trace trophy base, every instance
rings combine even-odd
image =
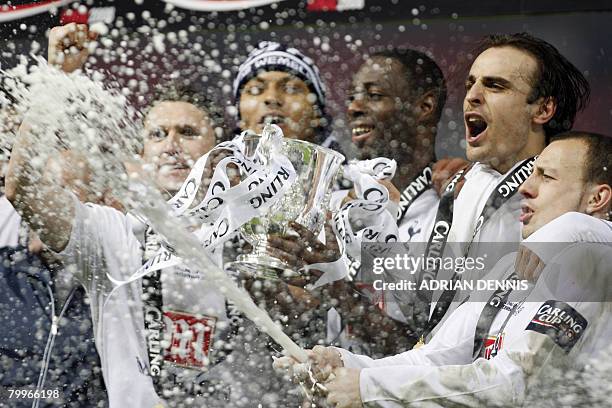
[[[238,276],[253,277],[261,279],[276,280],[282,280],[300,275],[295,271],[289,269],[286,264],[277,258],[266,254],[245,254],[238,257],[236,261],[230,262],[225,265],[225,269],[238,274]]]

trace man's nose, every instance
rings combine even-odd
[[[477,81],[468,89],[466,93],[465,100],[470,106],[477,106],[482,104],[484,100],[483,88],[481,83]]]
[[[356,118],[364,115],[366,110],[365,103],[365,96],[361,93],[357,93],[352,96],[349,100],[347,109],[347,113],[350,118]]]
[[[282,92],[274,86],[268,86],[264,91],[264,103],[268,106],[282,106]]]
[[[174,153],[179,151],[182,139],[180,133],[175,129],[170,129],[165,139],[164,138],[163,151],[165,153]]]
[[[537,195],[537,188],[535,178],[535,177],[532,173],[524,183],[520,186],[518,192],[526,198],[535,198]]]

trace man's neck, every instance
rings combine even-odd
[[[525,148],[513,155],[510,155],[507,159],[503,160],[494,159],[486,163],[492,168],[502,174],[504,174],[514,167],[517,163],[535,156],[539,155],[546,146],[545,141],[545,137],[543,134],[539,135],[535,134],[529,136],[530,142]]]
[[[501,174],[505,174],[506,173],[515,166],[515,165],[521,161],[533,156],[535,155],[533,155],[522,158],[520,157],[522,156],[516,156],[516,158],[504,161],[503,163],[488,163],[490,166],[492,168]]]
[[[522,162],[524,160],[528,159],[537,155],[538,153],[522,155],[515,156],[515,159],[507,160],[502,163],[496,165],[490,164],[491,168],[492,168],[501,174],[505,174],[510,170],[518,163]]]
[[[396,157],[395,159],[397,163],[397,170],[395,175],[391,181],[400,192],[408,186],[419,174],[426,166],[433,162],[434,158],[434,153],[432,148],[428,148],[421,151],[416,151],[411,155],[405,155],[400,157]]]

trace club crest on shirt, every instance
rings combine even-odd
[[[417,219],[408,227],[407,232],[409,236],[407,241],[411,241],[413,237],[421,232],[421,229],[419,220]]]
[[[165,328],[171,333],[170,343],[164,351],[164,360],[179,366],[203,370],[207,368],[209,361],[209,355],[214,336],[216,322],[216,318],[202,315],[196,315],[174,311],[164,311]]]
[[[497,336],[487,336],[484,345],[485,348],[484,353],[484,358],[488,360],[496,356],[501,349],[503,345],[503,341],[505,333],[502,333]]]
[[[506,302],[503,306],[503,310],[508,312],[515,316],[522,312],[523,308],[524,310],[524,305],[520,304],[517,304],[517,302]]]
[[[549,300],[540,306],[536,314],[526,328],[528,330],[538,332],[548,336],[567,353],[570,351],[580,338],[588,324],[587,320],[576,310],[564,302],[552,300]]]

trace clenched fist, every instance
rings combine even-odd
[[[92,43],[97,37],[97,33],[89,30],[87,25],[83,24],[70,23],[66,25],[54,27],[50,30],[48,48],[48,64],[57,66],[65,72],[69,73],[82,68],[90,54],[90,48],[93,44]]]

